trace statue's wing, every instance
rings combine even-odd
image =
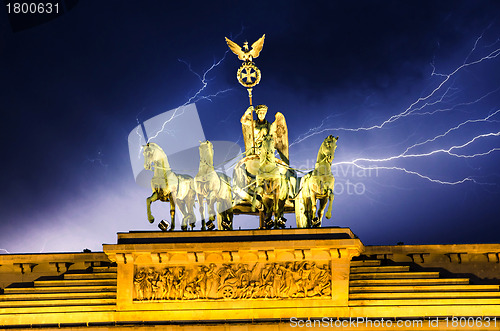
[[[242,128],[243,136],[245,147],[245,152],[246,152],[250,151],[253,146],[251,130],[252,130],[252,127],[244,124],[242,124]]]
[[[286,123],[284,115],[278,111],[275,116],[275,120],[271,126],[271,133],[274,139],[275,143],[275,147],[283,161],[287,164],[289,164],[289,151],[288,136],[288,132]]]
[[[237,44],[226,37],[225,38],[227,44],[233,53],[237,55],[240,60],[244,60],[244,53],[241,47]]]
[[[250,54],[253,58],[257,58],[259,55],[262,49],[264,44],[265,34],[255,42],[252,44],[252,48],[250,52]]]

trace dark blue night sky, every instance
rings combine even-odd
[[[323,225],[350,227],[365,244],[498,243],[500,228],[500,2],[496,1],[250,1],[80,1],[70,10],[49,22],[14,32],[4,6],[0,12],[0,103],[3,117],[0,216],[0,253],[101,250],[101,243],[114,243],[118,232],[137,230],[159,230],[147,222],[145,200],[152,192],[136,184],[131,169],[127,135],[141,122],[186,103],[203,85],[198,76],[219,60],[224,59],[206,75],[208,84],[195,101],[206,139],[237,142],[242,147],[240,118],[248,105],[247,92],[235,80],[240,61],[228,49],[223,37],[228,37],[241,45],[246,39],[250,44],[266,33],[264,48],[255,62],[262,71],[262,81],[254,90],[254,103],[269,105],[268,120],[279,110],[285,115],[289,131],[291,164],[298,168],[312,168],[322,139],[331,134],[340,137],[333,168],[337,184],[332,218]],[[258,219],[235,216],[235,228],[256,228]],[[152,206],[157,219],[168,217],[168,204]],[[200,97],[211,95],[224,91],[209,100]]]

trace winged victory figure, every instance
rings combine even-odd
[[[255,111],[257,115],[257,120],[252,120],[252,113],[254,107],[250,106],[245,112],[241,119],[242,128],[246,151],[247,155],[258,154],[259,152],[259,148],[265,136],[269,135],[273,137],[276,149],[282,160],[287,164],[289,164],[289,154],[288,131],[284,115],[280,112],[276,113],[274,123],[269,123],[265,118],[268,108],[266,105],[259,105],[255,107]],[[253,127],[254,132],[253,139],[255,139],[253,144],[251,131]]]
[[[257,58],[262,50],[264,44],[265,34],[251,45],[251,49],[249,49],[247,40],[244,43],[242,48],[237,44],[226,37],[225,39],[229,47],[233,53],[237,55],[240,60],[247,62],[252,62],[253,58]]]

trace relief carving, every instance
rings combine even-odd
[[[288,262],[284,263],[257,263],[250,267],[246,264],[227,263],[219,265],[212,263],[208,265],[188,266],[172,266],[161,268],[136,266],[134,277],[134,301],[183,300],[208,299],[210,300],[223,299],[278,299],[323,297],[327,298],[331,297],[331,270],[329,264],[319,266],[314,262]]]

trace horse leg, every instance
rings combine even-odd
[[[189,225],[191,226],[191,230],[193,230],[195,226],[196,221],[196,217],[194,213],[194,207],[196,194],[194,190],[190,192],[186,198],[187,199],[186,204],[189,220]]]
[[[258,199],[260,203],[259,216],[259,229],[268,229],[267,224],[267,211],[266,198],[263,198],[261,195],[264,191],[261,184],[259,186],[257,182],[256,186],[256,190],[255,188],[252,204],[252,211],[255,211],[256,200]]]
[[[312,209],[311,207],[312,213],[312,217],[313,217],[311,226],[314,227],[318,227],[320,224],[320,219],[318,218],[317,211],[317,197],[315,192],[311,191],[311,197]]]
[[[258,186],[254,191],[251,202],[252,207],[252,212],[254,212],[258,209],[257,206],[257,202],[258,200],[261,204],[262,203],[262,199],[261,195],[263,191],[262,187]]]
[[[301,195],[304,201],[304,209],[305,227],[307,228],[311,228],[312,221],[314,217],[314,215],[312,212],[312,207],[313,203],[312,196],[313,193],[311,187],[311,176],[309,172],[301,181],[302,191]]]
[[[232,213],[231,200],[226,200],[222,199],[218,201],[217,206],[218,217],[221,219],[221,224],[223,229],[226,230],[232,230]]]
[[[311,226],[312,221],[313,217],[312,210],[312,202],[310,194],[304,197],[305,210],[306,224],[306,228],[310,228]]]
[[[207,205],[209,216],[209,223],[211,223],[213,227],[215,227],[214,223],[216,219],[216,212],[215,207],[216,201],[215,192],[211,192],[207,200]],[[222,230],[220,218],[217,218],[217,228],[218,230]]]
[[[155,219],[151,213],[151,203],[159,199],[158,194],[156,191],[154,191],[151,196],[146,199],[147,209],[147,213],[148,221],[151,223],[153,223]]]
[[[276,198],[277,196],[276,183],[268,180],[263,182],[263,189],[261,186],[262,192],[262,201],[265,217],[265,229],[272,229],[275,225],[275,219],[273,219],[273,214],[276,218],[277,202]]]
[[[230,226],[230,230],[233,230],[233,219],[234,215],[232,205],[231,197],[229,197],[228,202],[228,206],[229,208],[227,210],[227,215]]]
[[[330,189],[328,198],[329,204],[328,209],[326,214],[326,218],[329,219],[331,218],[332,207],[333,199],[334,199],[334,195],[333,190]]]
[[[187,225],[188,213],[187,211],[185,202],[181,200],[178,200],[177,203],[180,210],[183,215],[183,217],[181,223],[181,230],[183,231],[187,231]]]
[[[283,177],[280,182],[279,194],[278,199],[278,207],[276,215],[276,225],[282,229],[286,227],[286,219],[284,216],[284,212],[286,201],[288,197],[289,188],[287,182]]]
[[[281,220],[282,214],[280,208],[281,186],[279,183],[273,182],[273,187],[272,185],[273,193],[273,203],[272,208],[273,206],[272,212],[274,215],[273,227],[276,228],[281,227],[283,226],[277,224],[281,223]]]
[[[286,201],[288,197],[288,185],[287,181],[282,178],[280,182],[279,192],[278,197],[276,214],[275,215],[275,222],[277,227],[282,228],[282,229],[286,227],[286,219],[284,216],[284,212]]]
[[[272,229],[274,226],[274,222],[272,218],[273,214],[273,210],[274,200],[268,198],[264,198],[263,203],[264,207],[265,227],[267,229]]]
[[[225,202],[221,199],[218,199],[215,203],[216,216],[217,218],[218,224],[218,228],[222,230],[228,230],[227,226],[226,215],[223,203]]]
[[[201,230],[204,231],[206,230],[205,221],[204,201],[204,198],[202,194],[197,194],[199,207],[199,211],[201,216]]]
[[[233,222],[232,199],[232,195],[230,181],[229,177],[226,176],[222,178],[219,177],[220,182],[223,189],[221,194],[222,196],[219,203],[220,203],[219,208],[221,209],[219,212],[223,217],[224,226],[226,230],[232,230],[233,226],[232,222]]]
[[[171,194],[169,199],[170,203],[170,208],[171,224],[170,231],[173,231],[175,228],[175,203],[174,199],[172,195]]]
[[[284,211],[286,200],[287,199],[280,199],[278,203],[278,211],[276,215],[276,226],[277,226],[283,229],[286,227],[286,223],[287,219],[284,216]]]
[[[280,217],[279,212],[279,205],[280,191],[280,187],[277,183],[273,183],[273,206],[274,222],[274,226],[276,226],[276,222],[279,217]]]
[[[214,207],[216,214],[218,229],[222,230],[226,230],[226,224],[224,212],[221,203],[222,205],[222,202],[218,200],[216,200]]]
[[[227,215],[228,223],[230,224],[229,226],[229,230],[233,230],[233,219],[234,215],[232,211],[232,207],[231,209],[227,211]]]
[[[318,227],[321,227],[322,220],[323,214],[324,216],[324,211],[326,207],[326,205],[328,201],[328,197],[326,196],[323,198],[319,199],[320,202],[318,211],[318,215],[319,223]]]
[[[302,194],[298,194],[294,201],[295,209],[296,224],[297,228],[306,228],[307,226],[307,219],[305,207],[305,202],[303,197]]]
[[[265,216],[264,211],[260,211],[259,209],[259,229],[266,229],[265,224]]]

